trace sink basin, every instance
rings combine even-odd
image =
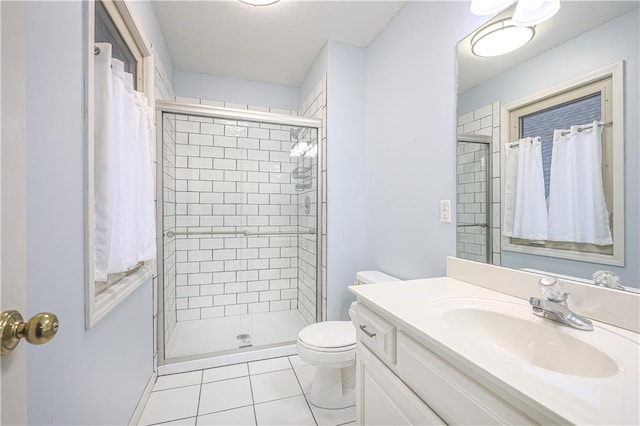
[[[488,304],[489,306],[463,304],[459,308],[453,302],[442,313],[442,319],[447,327],[456,333],[463,333],[466,338],[481,346],[516,358],[530,365],[568,375],[599,378],[613,376],[619,372],[620,368],[612,358],[602,351],[583,340],[576,338],[571,334],[591,332],[569,330],[565,326],[534,317],[526,306],[503,303]],[[522,314],[531,314],[531,318],[521,318]]]

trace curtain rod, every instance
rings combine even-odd
[[[611,125],[614,123],[612,122],[600,122],[599,121],[598,126],[604,126]],[[519,142],[514,142],[509,144],[509,147],[512,148],[519,146]],[[582,132],[584,130],[589,128],[588,126],[586,127],[580,127],[578,128],[578,132]],[[566,136],[564,135],[571,133],[568,131],[560,133],[562,136]]]

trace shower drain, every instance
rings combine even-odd
[[[250,334],[246,333],[242,333],[244,334],[240,334],[235,338],[240,341],[239,343],[239,347],[240,349],[244,348],[251,347],[253,346],[251,341],[250,338]]]

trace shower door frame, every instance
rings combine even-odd
[[[173,361],[165,359],[164,312],[164,212],[164,139],[164,125],[163,114],[167,113],[233,120],[260,122],[279,125],[313,128],[317,130],[316,182],[317,180],[316,199],[316,307],[315,319],[317,323],[322,320],[322,226],[323,220],[322,197],[324,192],[322,174],[324,159],[322,141],[322,120],[318,119],[255,111],[176,102],[172,101],[156,100],[156,200],[157,284],[154,310],[157,314],[156,327],[158,375],[169,374],[184,370],[180,368],[161,368],[186,362],[195,361],[199,368],[206,364],[211,367],[257,359],[261,359],[260,352],[270,348],[257,348],[253,350],[221,355],[199,356],[188,357],[186,361],[182,358]],[[204,363],[198,362],[208,359],[213,361]],[[254,354],[255,356],[241,356],[246,354]],[[216,362],[216,358],[224,359]],[[189,366],[183,371],[189,371]]]
[[[486,176],[486,226],[486,264],[493,264],[493,223],[492,200],[493,196],[492,179],[492,170],[493,165],[492,158],[492,137],[484,135],[464,134],[457,134],[456,147],[458,143],[470,143],[483,145],[487,145]],[[457,253],[458,235],[458,224],[456,219],[456,251]],[[456,190],[456,212],[458,203],[458,194]],[[457,163],[458,159],[456,154],[456,182],[457,180]]]

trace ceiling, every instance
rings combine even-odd
[[[502,56],[491,58],[483,58],[473,55],[471,51],[471,40],[472,34],[458,44],[458,92],[462,93],[521,63],[565,42],[585,32],[633,9],[639,7],[640,2],[636,0],[628,1],[562,1],[560,11],[552,18],[535,27],[535,36],[528,44],[516,51]],[[499,20],[512,15],[514,6],[494,17],[491,21]]]
[[[157,1],[153,3],[176,69],[293,87],[298,88],[328,39],[361,47],[367,47],[391,20],[404,4],[406,0],[372,1],[282,0],[270,6],[252,6],[235,0],[198,1]]]

